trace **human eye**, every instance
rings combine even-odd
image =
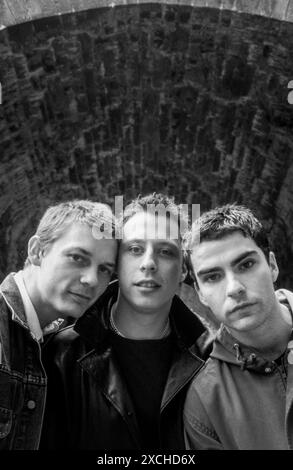
[[[220,281],[221,277],[220,273],[211,273],[204,276],[203,277],[202,281],[205,283],[215,283],[219,281]]]
[[[251,269],[256,263],[257,262],[253,259],[249,259],[247,260],[246,260],[239,265],[239,271],[245,271]]]
[[[101,265],[100,267],[99,265],[99,270],[101,274],[105,275],[110,276],[113,274],[113,268],[111,268],[105,265]]]
[[[160,253],[164,256],[173,256],[174,254],[173,250],[167,247],[164,247],[160,249]]]
[[[134,255],[139,255],[143,253],[143,247],[138,245],[130,245],[128,248],[128,252],[129,252]]]
[[[69,259],[75,263],[80,264],[81,264],[85,261],[83,256],[79,255],[81,254],[73,253],[69,253],[68,255]]]

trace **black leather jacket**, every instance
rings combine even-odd
[[[142,445],[134,408],[113,353],[109,339],[109,313],[110,307],[117,297],[118,285],[115,281],[108,288],[104,294],[90,310],[72,326],[66,328],[55,335],[47,344],[43,352],[43,360],[48,376],[48,393],[41,448],[46,449],[90,449],[94,450],[129,449],[142,449]],[[185,449],[184,440],[182,410],[187,388],[195,375],[205,362],[198,357],[205,358],[210,349],[210,335],[196,316],[186,306],[179,298],[175,295],[170,312],[171,326],[176,336],[176,349],[165,387],[162,400],[159,426],[160,432],[161,449]]]

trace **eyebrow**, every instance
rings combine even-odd
[[[166,239],[152,239],[159,247],[162,246],[166,246],[171,249],[176,251],[176,252],[180,253],[181,249],[181,245],[180,247],[177,243],[173,243],[176,241],[171,239],[170,240]],[[126,240],[122,240],[121,248],[122,247],[129,246],[134,243],[143,244],[145,245],[150,239],[146,238],[140,238],[142,239],[137,238],[136,239]]]
[[[111,262],[104,262],[100,264],[110,267],[115,268],[116,264]]]
[[[81,253],[87,256],[91,256],[91,253],[87,250],[77,245],[73,245],[68,247],[63,251],[68,252],[72,250],[77,250],[81,252],[83,252]]]
[[[125,244],[138,243],[145,243],[149,241],[153,241],[159,244],[165,244],[173,246],[178,246],[174,243],[171,242],[177,240],[175,239],[160,239],[154,238],[156,239],[142,238],[136,238],[134,239],[127,239],[129,240],[122,239],[122,240]]]
[[[256,250],[249,250],[242,254],[232,261],[231,266],[233,267],[245,259],[249,256],[253,255],[258,254]],[[200,277],[207,274],[220,271],[222,268],[217,266],[216,267],[205,269],[199,271],[195,274]]]
[[[78,245],[76,246],[73,245],[73,246],[66,249],[65,252],[68,252],[74,249],[79,251],[84,255],[90,257],[92,256],[92,253],[88,251],[83,248],[79,247]],[[116,265],[116,264],[111,262],[105,261],[104,262],[100,263],[111,267],[115,267]]]
[[[234,260],[233,261],[231,264],[233,266],[234,266],[240,262],[242,261],[249,256],[253,255],[257,255],[258,254],[256,250],[249,250],[242,254]]]

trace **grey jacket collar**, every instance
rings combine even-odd
[[[274,371],[277,367],[276,361],[271,361],[261,356],[259,351],[240,342],[234,338],[224,325],[222,325],[217,334],[212,352],[211,357],[239,366],[243,370],[248,369],[263,374],[267,374]],[[289,291],[284,289],[276,291],[276,296],[281,303],[286,303],[292,315],[293,307],[293,294]],[[292,331],[289,341],[293,339],[293,333]]]

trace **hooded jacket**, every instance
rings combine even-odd
[[[143,449],[134,407],[111,346],[111,337],[109,321],[110,308],[118,295],[118,284],[114,282],[97,302],[75,325],[65,329],[54,336],[53,340],[49,341],[44,350],[44,362],[48,375],[48,396],[41,447],[47,449],[90,449],[94,450],[129,449]],[[161,448],[176,449],[185,449],[182,413],[187,388],[194,376],[205,362],[197,356],[205,357],[209,351],[207,338],[209,334],[198,319],[176,295],[172,304],[170,315],[171,327],[176,337],[176,348],[162,398],[159,425]]]
[[[293,449],[293,365],[288,362],[287,357],[293,345],[289,340],[287,352],[283,356],[280,364],[263,358],[256,350],[249,348],[235,340],[223,325],[217,336],[210,358],[192,383],[187,395],[184,411],[184,419],[187,447],[194,449],[217,450],[221,449],[240,450],[276,450]],[[293,309],[293,294],[286,290],[279,290],[276,294],[280,302],[285,302]]]

